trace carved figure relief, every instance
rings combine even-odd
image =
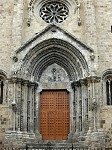
[[[48,67],[46,69],[42,74],[40,81],[41,82],[69,82],[69,78],[66,71],[61,67],[59,65],[55,64],[54,64],[52,65],[51,65]]]

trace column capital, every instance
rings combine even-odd
[[[27,86],[29,84],[29,80],[23,80],[23,85]]]
[[[80,79],[79,81],[81,86],[85,85],[86,87],[87,83],[87,81],[84,77],[84,79]]]
[[[12,77],[11,79],[12,83],[16,83],[17,82],[17,78],[16,77]]]
[[[84,77],[84,79],[80,79],[77,81],[75,81],[71,83],[72,88],[79,87],[83,85],[87,86],[85,85],[87,85],[87,81]]]
[[[90,77],[86,77],[87,83],[96,83],[100,82],[101,78],[97,76],[88,76]]]
[[[71,84],[72,89],[76,90],[74,89],[79,86],[79,82],[77,81],[75,81],[71,83]]]
[[[29,82],[29,86],[32,86],[36,88],[38,87],[38,83],[34,82]]]
[[[14,77],[10,77],[12,78],[8,78],[7,80],[9,83],[13,83],[22,82],[22,79],[20,78]]]
[[[22,83],[23,79],[21,78],[17,78],[17,82],[20,83]]]

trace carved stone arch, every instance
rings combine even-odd
[[[4,71],[0,69],[0,104],[3,104],[4,100],[3,102],[5,95],[5,90],[4,85],[5,87],[5,81],[7,77],[5,72]]]
[[[43,64],[41,66],[40,62],[36,67],[36,68],[33,73],[33,76],[37,77],[38,75],[38,79],[36,77],[35,80],[38,80],[39,80],[43,71],[50,65],[54,63],[58,64],[60,66],[66,70],[68,74],[70,80],[72,81],[76,79],[77,77],[75,69],[74,70],[73,65],[72,67],[69,61],[67,65],[65,62],[61,62],[59,61],[62,59],[64,60],[62,61],[66,60],[62,57],[57,57],[59,58],[51,57],[53,58],[49,59],[49,62],[48,60],[46,64],[41,63]],[[39,72],[37,76],[35,76],[35,73],[38,72],[39,69]]]
[[[101,91],[103,102],[101,102],[105,105],[112,105],[112,69],[109,69],[105,70],[102,74],[102,78],[101,76],[102,82],[102,86]]]
[[[112,75],[112,69],[109,69],[105,70],[102,74],[102,80],[104,80],[108,75]]]
[[[37,75],[39,80],[40,78],[40,77],[45,68],[50,65],[54,63],[56,63],[64,68],[66,68],[64,69],[68,72],[70,79],[71,80],[76,79],[76,76],[77,78],[75,71],[76,73],[75,67],[73,67],[73,62],[68,59],[68,58],[63,55],[61,54],[63,53],[58,53],[56,50],[57,50],[55,46],[54,49],[56,49],[54,52],[51,48],[50,53],[47,52],[47,49],[45,53],[41,56],[42,57],[37,59],[39,60],[34,59],[37,61],[32,63],[35,64],[34,68],[32,72],[32,75],[37,77]],[[29,67],[31,68],[34,66]],[[32,71],[30,70],[29,70],[30,72]],[[36,76],[35,74],[36,72]],[[74,59],[75,61],[75,58]]]
[[[22,74],[27,74],[27,76],[31,77],[32,75],[39,79],[42,72],[45,68],[46,65],[47,68],[49,64],[50,65],[54,63],[57,63],[64,67],[65,69],[68,73],[71,79],[72,80],[76,79],[76,73],[79,78],[83,78],[89,74],[89,71],[87,63],[84,57],[80,51],[75,47],[69,43],[63,40],[53,38],[53,39],[46,40],[42,42],[37,45],[27,53],[23,60],[23,64],[21,68]],[[40,66],[44,66],[44,67],[40,68]],[[39,78],[36,76],[39,75]],[[35,73],[36,72],[38,73]]]
[[[7,77],[6,72],[0,69],[0,78],[4,79],[4,81]]]

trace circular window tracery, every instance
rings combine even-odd
[[[56,2],[51,2],[53,3],[48,3],[43,5],[40,10],[40,16],[45,22],[50,23],[60,23],[64,21],[68,16],[69,11],[66,5],[62,3]]]

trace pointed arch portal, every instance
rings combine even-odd
[[[87,131],[85,124],[87,124],[86,120],[84,123],[84,118],[87,120],[86,117],[88,114],[88,102],[87,96],[86,77],[88,77],[90,73],[90,64],[91,66],[90,56],[93,51],[88,47],[75,38],[58,27],[51,25],[42,32],[37,35],[16,51],[17,56],[19,61],[17,63],[17,69],[20,65],[20,68],[18,72],[21,78],[26,81],[27,80],[34,83],[29,83],[27,87],[29,92],[26,96],[34,94],[34,105],[29,105],[33,103],[28,103],[27,105],[28,109],[30,106],[34,112],[34,113],[30,114],[30,120],[27,116],[26,122],[27,121],[28,131],[31,128],[30,123],[31,116],[35,113],[34,120],[34,130],[39,130],[42,136],[42,140],[67,140],[69,134],[77,130],[82,131],[83,126]],[[38,87],[35,93],[35,87],[33,90],[32,86],[38,83]],[[86,108],[86,114],[78,114],[83,112]],[[85,98],[82,97],[83,92],[85,92]],[[46,40],[46,35],[50,36]],[[83,91],[81,90],[83,86]],[[25,86],[22,88],[26,88]],[[78,102],[80,99],[80,103]]]
[[[86,76],[88,76],[89,72],[89,69],[86,61],[84,57],[80,51],[72,45],[69,43],[65,41],[53,38],[53,39],[46,40],[42,42],[37,45],[27,53],[23,60],[24,63],[23,64],[21,68],[23,76],[25,75],[30,78],[33,78],[35,82],[36,80],[38,83],[44,70],[49,66],[55,63],[65,69],[68,74],[70,81],[72,81],[77,80]]]
[[[53,39],[46,40],[42,42],[37,45],[26,54],[23,60],[23,64],[21,68],[22,73],[25,79],[25,75],[34,82],[38,82],[38,93],[37,100],[39,113],[38,111],[39,124],[38,122],[38,128],[42,136],[43,141],[44,140],[67,140],[69,134],[73,125],[73,115],[69,115],[74,113],[73,112],[73,90],[71,87],[71,82],[75,81],[84,77],[87,76],[89,71],[87,63],[84,57],[80,51],[72,45],[69,43],[62,40],[57,39],[53,38]]]

